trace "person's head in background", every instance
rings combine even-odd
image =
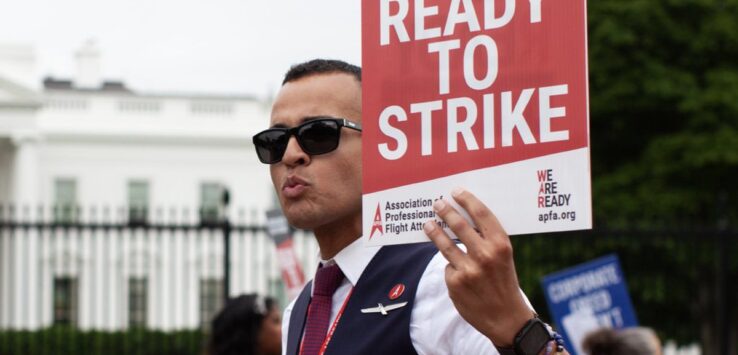
[[[281,316],[275,300],[268,297],[262,297],[255,294],[249,294],[230,299],[226,305],[216,316],[212,321],[211,332],[207,350],[207,355],[277,355],[281,354]]]
[[[633,327],[631,328],[619,329],[603,328],[588,334],[583,341],[583,348],[586,354],[591,355],[661,355],[662,353],[660,340],[652,329],[644,327]]]

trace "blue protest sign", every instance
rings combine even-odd
[[[582,338],[587,332],[602,327],[622,328],[634,326],[638,324],[627,289],[626,283],[619,262],[617,255],[613,254],[545,276],[542,281],[545,296],[551,313],[560,332],[567,342],[570,352],[574,355],[581,352],[580,346]]]

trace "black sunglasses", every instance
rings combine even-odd
[[[260,161],[265,164],[273,164],[281,161],[286,150],[290,137],[294,135],[299,145],[304,152],[310,155],[316,155],[328,153],[336,149],[339,145],[340,133],[340,128],[345,127],[359,131],[361,131],[361,125],[344,119],[332,118],[318,118],[306,122],[292,128],[273,128],[265,130],[253,136],[253,142],[256,148],[256,152]]]

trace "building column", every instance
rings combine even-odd
[[[15,304],[11,306],[14,313],[13,327],[23,329],[38,329],[41,325],[39,306],[41,305],[39,284],[40,278],[40,261],[42,257],[39,252],[39,230],[32,228],[14,233],[14,254],[12,271],[14,283],[13,287]],[[37,221],[35,215],[39,200],[39,177],[38,146],[41,138],[37,132],[13,132],[10,136],[15,149],[12,174],[12,198],[16,208],[15,212],[16,220],[33,222]]]
[[[0,237],[0,329],[10,328],[12,324],[12,319],[11,314],[12,306],[11,302],[12,298],[11,269],[12,271],[11,257],[12,253],[11,248],[10,233],[5,230],[0,230],[3,234]]]
[[[39,134],[35,132],[30,132],[16,131],[11,134],[11,140],[15,148],[15,154],[13,162],[12,179],[12,200],[17,206],[16,213],[22,212],[24,206],[28,206],[29,213],[34,213],[35,207],[40,201],[39,196],[40,185],[39,176],[39,165],[38,148],[41,138]]]

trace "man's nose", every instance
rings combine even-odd
[[[295,136],[291,136],[288,141],[287,148],[286,146],[285,152],[282,158],[283,163],[289,166],[303,165],[310,162],[310,156],[304,152],[298,143]]]

